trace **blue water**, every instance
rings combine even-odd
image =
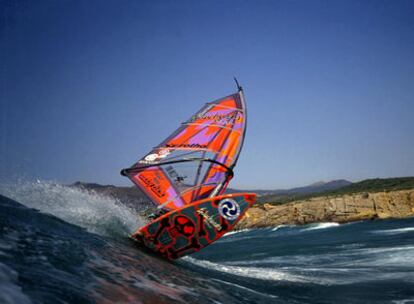
[[[160,259],[137,248],[127,237],[142,221],[136,211],[129,209],[114,199],[67,187],[45,183],[26,183],[18,185],[0,185],[0,226],[0,303],[238,303],[414,303],[414,219],[359,222],[349,224],[323,223],[304,226],[281,226],[264,229],[246,230],[226,235],[222,240],[200,252],[172,263]]]

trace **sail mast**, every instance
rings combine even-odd
[[[199,111],[183,124],[165,140],[130,168],[122,170],[122,174],[130,178],[156,205],[172,209],[176,209],[198,200],[220,194],[224,191],[233,175],[233,169],[238,159],[245,132],[245,104],[242,89],[235,78],[238,90],[236,93],[208,103]]]

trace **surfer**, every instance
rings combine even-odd
[[[131,167],[122,170],[121,174],[131,179],[158,208],[147,216],[150,222],[130,236],[145,246],[169,259],[175,259],[199,250],[213,242],[232,229],[243,216],[245,212],[254,202],[254,194],[245,193],[222,195],[233,176],[233,169],[237,161],[244,141],[246,126],[246,113],[244,97],[241,87],[237,84],[238,92],[205,104],[191,119],[181,124],[179,128]]]
[[[179,175],[175,178],[175,182],[179,184],[179,183],[183,182],[186,177],[187,179],[187,176],[179,176]]]

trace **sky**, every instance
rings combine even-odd
[[[129,180],[119,175],[120,168],[128,167],[145,155],[207,102],[236,92],[233,76],[238,78],[245,91],[248,113],[248,124],[245,143],[230,186],[234,188],[255,189],[276,189],[300,186],[323,180],[344,179],[354,181],[378,177],[414,176],[414,1],[307,1],[92,1],[0,1],[0,102],[0,180],[35,179],[69,183],[81,181],[130,186]]]

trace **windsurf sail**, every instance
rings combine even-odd
[[[246,109],[242,90],[240,86],[238,92],[220,99],[207,103],[195,114],[166,139],[149,153],[129,168],[121,171],[122,175],[126,176],[148,196],[159,208],[163,207],[170,210],[178,209],[195,201],[223,193],[233,175],[233,169],[237,161],[243,142],[246,129]]]

